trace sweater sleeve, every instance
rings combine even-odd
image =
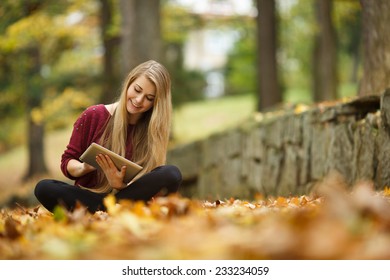
[[[68,144],[65,150],[62,155],[61,159],[61,163],[60,167],[63,174],[70,179],[74,180],[78,179],[69,174],[67,169],[67,165],[70,160],[73,159],[79,160],[79,158],[92,142],[96,142],[99,141],[101,135],[102,129],[106,122],[109,116],[109,114],[104,105],[98,105],[89,107],[84,111],[82,113],[76,121],[73,126],[73,130]]]

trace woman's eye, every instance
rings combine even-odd
[[[153,97],[147,97],[147,100],[151,102],[155,100],[154,99]]]
[[[135,87],[136,88],[134,88],[137,93],[140,93],[142,91],[140,89]]]

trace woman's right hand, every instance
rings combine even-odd
[[[81,162],[77,160],[73,159],[72,159],[68,162],[67,169],[68,171],[70,175],[71,175],[74,177],[80,177],[91,172],[96,170],[96,168],[84,162]]]

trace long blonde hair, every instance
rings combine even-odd
[[[100,140],[100,144],[120,155],[125,156],[126,152],[126,148],[127,130],[129,123],[128,113],[126,105],[127,101],[127,91],[129,87],[138,77],[143,76],[147,78],[156,88],[156,94],[153,106],[150,110],[146,111],[138,121],[134,128],[132,136],[133,154],[131,160],[143,166],[143,170],[139,173],[135,179],[150,171],[158,166],[165,164],[170,132],[172,104],[171,101],[171,82],[169,73],[165,67],[159,63],[153,60],[149,60],[135,67],[128,75],[123,84],[116,109],[112,117],[108,120]],[[98,182],[96,187],[92,191],[103,193],[110,192],[112,189],[102,171],[98,171]]]

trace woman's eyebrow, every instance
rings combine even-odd
[[[144,89],[137,83],[135,83],[137,87],[138,86],[142,91]]]

